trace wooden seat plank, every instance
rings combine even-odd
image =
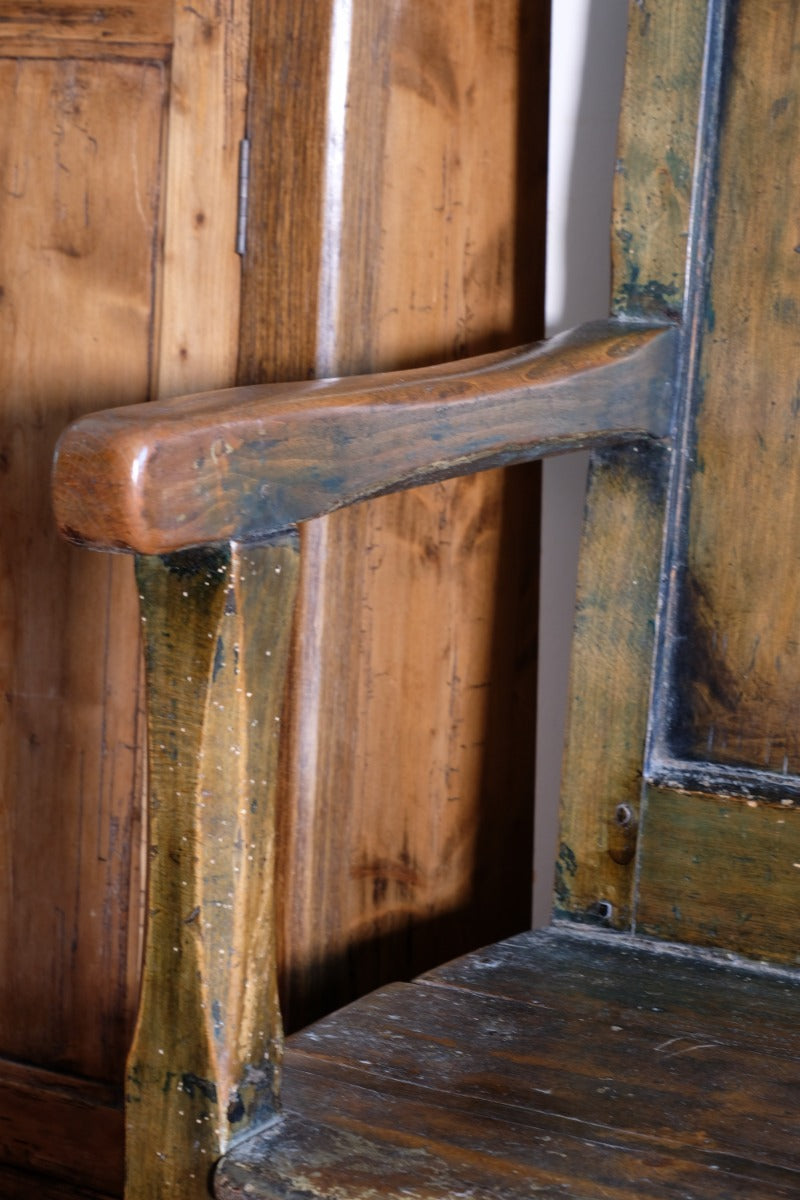
[[[561,1197],[787,1197],[800,1192],[800,1165],[793,1098],[800,1075],[800,1033],[796,1023],[798,984],[787,971],[638,945],[600,933],[594,939],[566,928],[526,934],[438,969],[410,985],[394,985],[327,1018],[289,1041],[284,1074],[284,1113],[264,1131],[236,1148],[223,1163],[216,1182],[219,1197],[336,1196],[338,1200],[380,1196]]]

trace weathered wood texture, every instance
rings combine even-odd
[[[307,526],[296,654],[297,684],[282,839],[286,992],[295,1022],[351,996],[356,975],[362,988],[468,947],[462,938],[500,936],[526,923],[529,911],[531,738],[512,756],[508,739],[514,720],[533,720],[537,478],[524,474],[513,482],[497,478],[436,486]],[[450,5],[445,0],[363,1],[352,6],[277,0],[256,10],[253,37],[251,239],[245,267],[240,383],[407,367],[521,343],[541,333],[549,5],[542,0]],[[386,728],[405,752],[391,771],[385,763]],[[489,865],[490,846],[506,843],[512,858],[501,871]],[[510,531],[528,525],[527,550],[510,551]],[[459,803],[435,804],[431,793],[441,779]],[[486,698],[490,691],[502,710],[488,732]],[[452,595],[445,580],[461,579]]]
[[[686,647],[677,666],[682,696],[671,738],[674,753],[796,777],[800,772],[797,699],[800,687],[797,581],[800,558],[800,486],[794,449],[798,431],[798,381],[793,367],[799,306],[797,232],[783,198],[794,190],[799,170],[796,155],[800,13],[793,4],[780,10],[762,0],[739,4],[726,59],[727,100],[720,137],[715,228],[697,388],[694,459],[690,480],[688,561],[682,591],[681,631]]]
[[[472,472],[500,462],[513,464],[587,445],[666,436],[671,424],[675,329],[610,321],[593,323],[539,346],[430,368],[329,382],[260,386],[101,413],[74,423],[59,442],[53,476],[54,506],[61,531],[74,541],[101,549],[161,553],[232,539],[255,540],[367,497],[428,480]]]
[[[556,868],[556,911],[625,928],[631,925],[640,813],[641,772],[647,727],[654,621],[658,597],[668,457],[665,447],[641,446],[610,450],[594,456],[580,559],[569,706],[568,749],[563,768],[560,840]]]
[[[154,347],[153,394],[159,399],[215,387],[225,387],[235,382],[239,334],[241,260],[235,252],[237,219],[239,145],[245,131],[251,0],[199,0],[192,4],[175,4],[165,182],[163,267],[158,295],[158,337]]]
[[[702,83],[708,0],[648,0],[647,5],[631,4],[624,89],[620,119],[612,221],[612,308],[618,314],[660,316],[682,314],[684,298],[686,243],[689,223]]]
[[[795,807],[774,801],[675,792],[665,788],[648,788],[642,841],[637,927],[644,934],[690,943],[734,949],[749,956],[797,964],[800,915],[800,824]]]
[[[786,1099],[798,1056],[797,977],[618,941],[554,930],[522,936],[447,966],[412,985],[395,985],[289,1040],[285,1065],[285,1112],[272,1126],[232,1152],[215,1177],[221,1200],[302,1195],[354,1200],[373,1195],[435,1197],[460,1194],[514,1200],[539,1193],[593,1200],[628,1197],[649,1200],[685,1195],[701,1200],[795,1196],[800,1178],[793,1112]]]
[[[787,962],[796,958],[798,836],[796,706],[800,667],[795,641],[797,556],[792,531],[797,472],[791,453],[796,423],[796,380],[793,374],[796,242],[783,205],[764,177],[792,179],[796,125],[796,8],[749,0],[717,9],[718,65],[709,70],[707,108],[713,119],[715,89],[720,93],[719,115],[701,154],[709,180],[695,207],[702,221],[696,235],[685,359],[688,411],[673,484],[673,530],[669,540],[660,671],[655,681],[654,736],[649,774],[661,787],[650,792],[643,826],[640,901],[643,929]]]
[[[174,1190],[184,1197],[206,1195],[206,1174],[232,1137],[269,1112],[277,1085],[281,1031],[277,997],[273,895],[275,802],[282,707],[298,562],[296,544],[191,552],[159,559],[139,558],[137,576],[141,588],[147,674],[150,809],[148,919],[143,983],[136,1032],[129,1060],[126,1103],[126,1200],[142,1200]]]
[[[630,925],[641,788],[666,487],[664,456],[643,457],[629,450],[593,458],[590,468],[578,590],[578,608],[572,656],[566,756],[562,786],[562,835],[557,867],[556,904],[562,913],[601,917],[621,929]],[[703,67],[706,4],[655,0],[644,7],[631,4],[612,221],[612,309],[621,315],[665,318],[682,313],[686,251]]]

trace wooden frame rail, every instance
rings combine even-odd
[[[213,1163],[239,1136],[273,1112],[278,1098],[282,1037],[274,968],[273,863],[279,737],[299,556],[294,524],[360,499],[412,484],[587,446],[665,437],[670,433],[675,326],[610,320],[583,327],[548,344],[435,368],[354,379],[245,388],[98,414],[78,421],[61,437],[54,469],[55,510],[62,533],[76,542],[103,549],[136,552],[148,688],[149,866],[145,955],[139,1017],[129,1060],[126,1099],[127,1200],[171,1195],[204,1197]]]

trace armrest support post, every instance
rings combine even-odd
[[[149,762],[149,870],[145,954],[140,1008],[127,1077],[127,1200],[148,1200],[157,1195],[205,1196],[207,1183],[199,1163],[211,1167],[234,1139],[271,1113],[277,1094],[282,1038],[275,972],[274,877],[274,816],[280,724],[299,560],[296,538],[269,545],[185,552],[161,558],[137,558],[147,673]]]

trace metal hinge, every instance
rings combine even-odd
[[[239,156],[237,229],[236,238],[236,253],[243,257],[246,250],[250,163],[250,140],[245,137],[240,141]]]

